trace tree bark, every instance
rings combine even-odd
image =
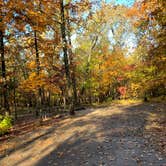
[[[17,104],[16,104],[16,88],[14,86],[13,95],[14,95],[14,114],[15,114],[15,120],[17,120],[18,117],[17,117]],[[14,85],[15,86],[15,85]]]
[[[94,49],[96,45],[98,40],[98,36],[95,36],[95,37],[91,42],[92,45],[90,49],[90,53],[88,54],[88,58],[86,68],[86,80],[88,84],[89,88],[88,86],[88,93],[89,103],[92,104],[92,92],[91,87],[92,89],[91,84],[91,72],[90,67],[92,56],[92,52]]]
[[[5,109],[5,113],[11,114],[10,113],[12,112],[10,112],[8,99],[7,92],[8,94],[7,89],[7,84],[6,75],[6,71],[5,56],[4,45],[4,41],[3,41],[4,39],[3,32],[4,31],[0,30],[0,45],[1,61],[1,70],[3,82],[2,88],[3,94],[3,106]]]
[[[35,45],[36,59],[36,72],[38,76],[40,72],[40,66],[39,53],[38,47],[37,34],[36,30],[34,30],[34,37]]]
[[[73,105],[77,105],[78,102],[76,101],[78,100],[77,97],[77,89],[76,84],[75,69],[76,67],[73,61],[73,57],[72,46],[71,40],[70,27],[69,16],[69,12],[66,14],[68,14],[67,25],[68,29],[67,32],[69,47],[68,51],[69,55],[70,64],[72,68],[72,73],[71,77],[73,92],[73,103],[74,101]]]
[[[66,24],[64,12],[64,5],[63,0],[61,0],[60,3],[61,19],[61,34],[62,38],[63,46],[64,59],[65,71],[67,82],[67,90],[69,102],[71,105],[69,109],[70,109],[69,112],[72,116],[73,115],[75,114],[74,107],[75,106],[72,101],[73,99],[73,94],[71,84],[70,70],[69,63],[68,50],[67,46],[68,48],[68,45],[66,37]]]
[[[36,59],[36,71],[38,77],[40,73],[40,67],[39,52],[38,48],[37,33],[35,29],[34,32],[34,39],[35,45]],[[36,114],[37,118],[39,115],[39,111],[41,108],[41,96],[42,96],[41,92],[41,88],[39,86],[38,90],[38,94],[39,98],[38,97],[37,102]]]

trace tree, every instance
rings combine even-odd
[[[10,22],[12,21],[13,17],[13,13],[12,6],[14,2],[15,1],[0,1],[0,46],[1,62],[1,72],[2,80],[1,82],[2,86],[3,102],[3,106],[6,112],[10,114],[9,104],[8,97],[8,90],[7,79],[6,66],[5,49],[5,43],[4,45],[5,37],[5,33],[8,27],[7,27]]]
[[[165,48],[165,43],[163,42],[165,39],[165,31],[164,26],[165,22],[164,17],[164,9],[165,3],[164,1],[150,0],[145,0],[140,3],[136,3],[134,7],[130,10],[132,11],[136,11],[135,13],[131,12],[129,12],[131,17],[135,17],[138,19],[134,19],[134,25],[140,30],[137,33],[139,41],[139,46],[136,51],[141,53],[137,56],[137,63],[139,63],[139,68],[138,66],[136,72],[139,77],[140,82],[142,82],[142,86],[147,87],[145,88],[144,89],[144,95],[155,96],[159,95],[164,94],[165,78],[164,74],[165,66],[165,60],[164,56]]]

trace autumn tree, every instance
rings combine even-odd
[[[136,80],[137,84],[142,83],[137,87],[140,87],[140,92],[141,91],[143,90],[144,96],[156,96],[164,93],[165,75],[164,77],[165,63],[164,53],[165,51],[165,43],[163,42],[165,38],[165,29],[163,28],[165,23],[164,17],[165,3],[164,1],[150,0],[146,0],[139,3],[137,3],[128,11],[128,15],[133,18],[133,24],[137,29],[137,35],[139,43],[135,53],[136,53],[137,57],[135,62],[137,63],[137,67],[136,69],[135,76],[138,76]],[[141,88],[144,85],[144,89]]]

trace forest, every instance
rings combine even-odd
[[[156,98],[162,102],[166,100],[166,14],[166,0],[131,0],[127,1],[117,0],[114,1],[110,0],[0,0],[0,64],[1,68],[0,73],[0,135],[8,133],[12,125],[18,122],[33,118],[41,120],[66,113],[71,116],[77,114],[78,110],[113,102],[123,100],[127,101],[132,100],[140,100],[147,103]]]
[[[0,3],[1,8],[0,29],[1,70],[0,93],[0,97],[1,113],[15,114],[15,118],[17,118],[17,112],[22,111],[19,109],[34,108],[37,117],[45,107],[52,107],[56,106],[70,109],[70,113],[73,114],[76,106],[84,103],[88,104],[110,100],[125,98],[145,98],[165,95],[165,71],[166,67],[165,46],[165,19],[164,15],[165,9],[165,4],[164,0],[159,1],[155,0],[146,0],[141,3],[137,2],[131,8],[124,6],[105,3],[101,1],[95,2],[86,0],[80,1],[47,1],[43,0],[29,1],[23,1],[7,0]]]

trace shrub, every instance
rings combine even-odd
[[[3,135],[9,131],[9,130],[12,126],[12,118],[9,116],[4,116],[0,115],[0,135]]]

